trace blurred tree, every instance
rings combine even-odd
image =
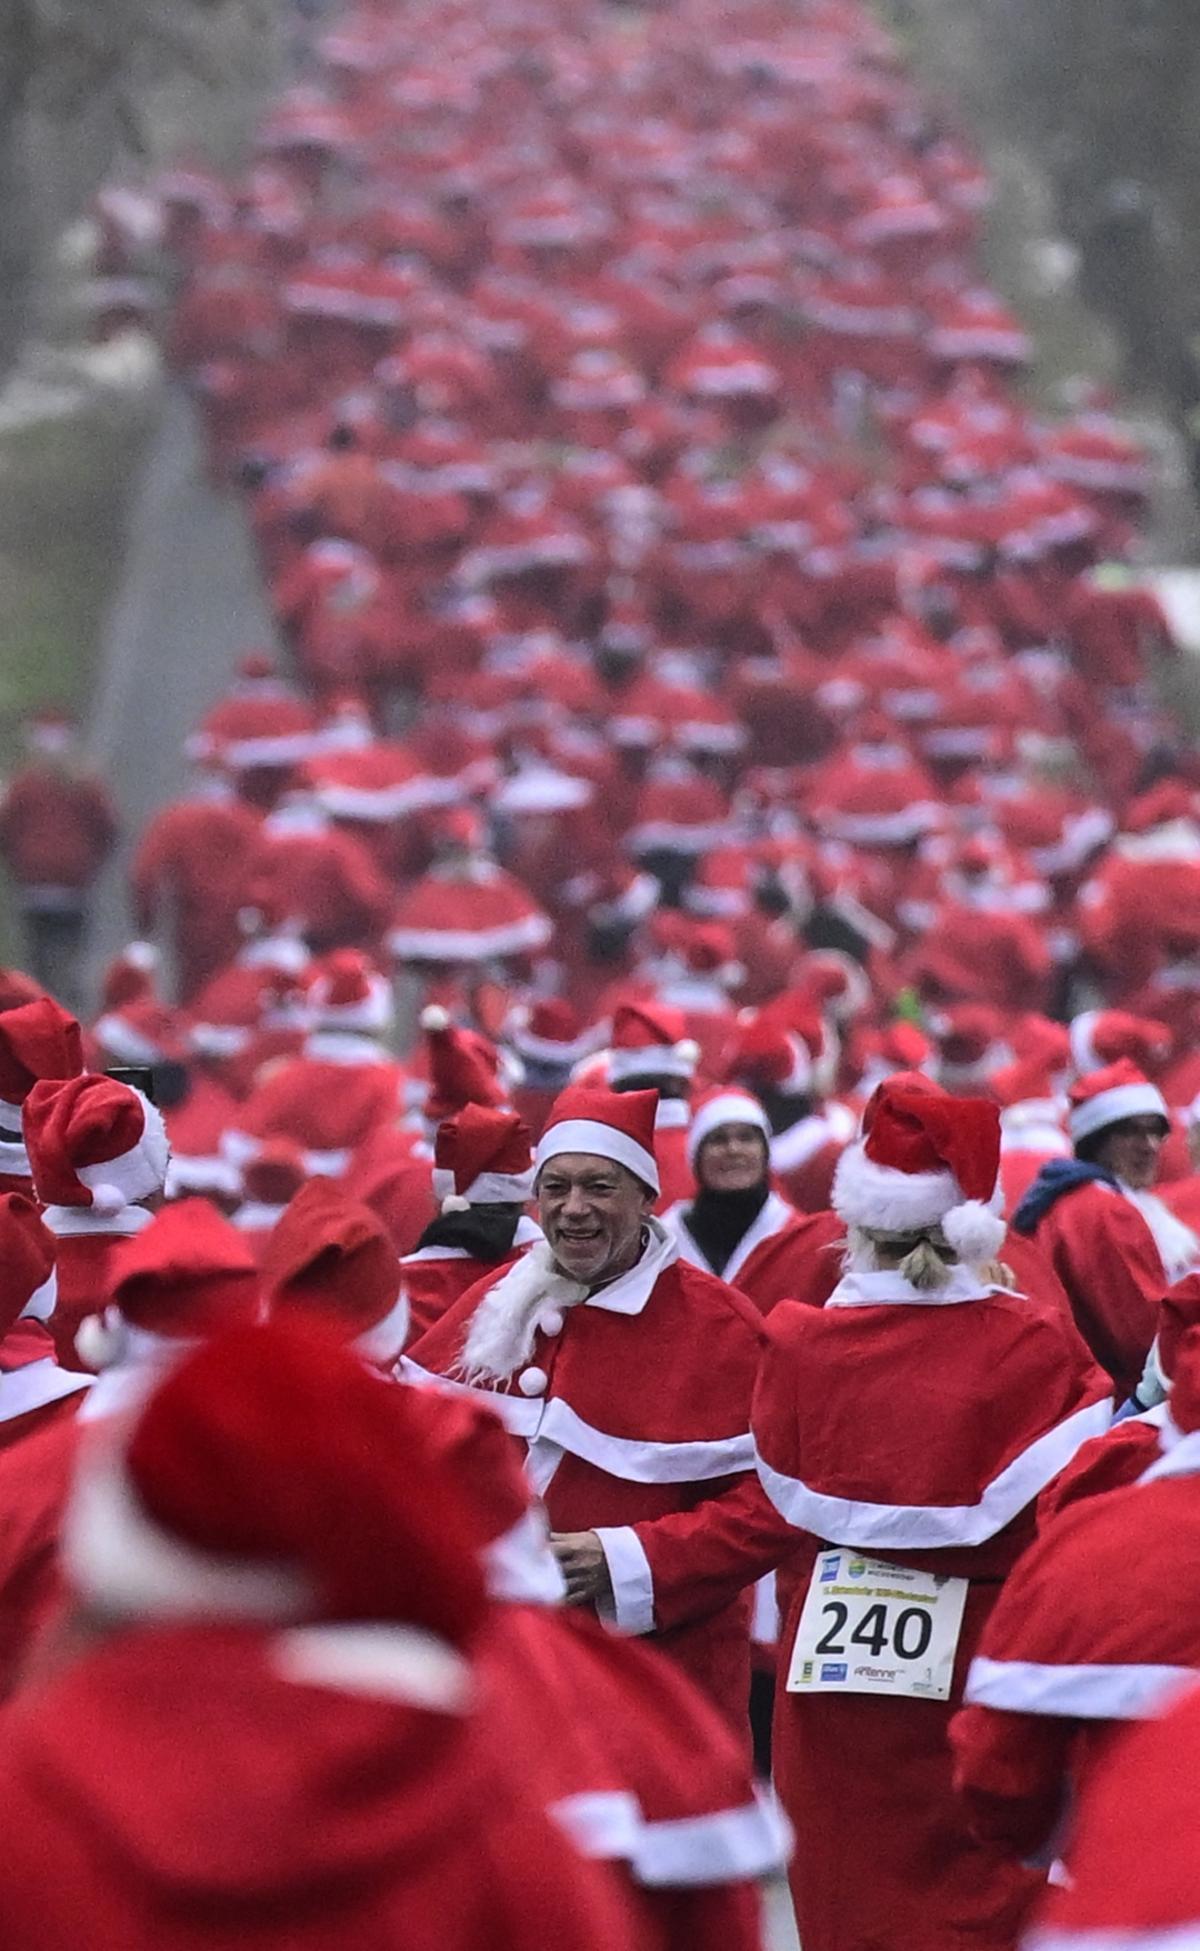
[[[0,0],[0,339],[0,372],[11,359],[25,328],[39,253],[115,165],[158,157],[164,131],[162,104],[166,98],[190,136],[206,119],[205,103],[217,102],[229,88],[242,93],[263,69],[273,44],[277,0]],[[200,101],[198,114],[188,118],[187,100]]]

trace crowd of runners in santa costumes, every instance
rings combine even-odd
[[[1167,1731],[1191,1755],[1190,1709],[1145,1730],[1200,1663],[1187,1600],[1200,1371],[1200,768],[1154,690],[1168,626],[1129,571],[1151,475],[1137,443],[1097,396],[1035,411],[1021,382],[1035,349],[978,268],[989,177],[953,117],[920,94],[876,16],[848,0],[683,0],[650,9],[531,0],[409,0],[328,19],[237,180],[190,165],[96,210],[106,272],[131,271],[150,229],[175,269],[167,353],[197,405],[214,483],[243,497],[278,625],[186,741],[195,781],[136,838],[128,873],[133,938],[80,1024],[76,957],[87,895],[116,827],[56,712],[31,725],[32,756],[0,802],[0,845],[29,923],[29,973],[0,971],[0,1787],[8,1820],[0,1942],[116,1951],[414,1943],[755,1951],[759,1882],[787,1871],[804,1951],[1159,1950],[1200,1930],[1200,1881]]]

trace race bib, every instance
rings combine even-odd
[[[943,1701],[949,1698],[968,1585],[965,1579],[943,1578],[866,1557],[842,1546],[819,1555],[797,1629],[786,1686],[791,1693],[815,1692],[870,1693]]]

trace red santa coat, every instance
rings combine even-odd
[[[607,1878],[572,1852],[489,1733],[437,1671],[449,1650],[402,1629],[325,1627],[270,1634],[254,1627],[184,1625],[121,1633],[28,1697],[8,1719],[0,1752],[0,1792],[16,1826],[0,1897],[0,1941],[61,1951],[77,1946],[83,1917],[93,1951],[202,1951],[252,1939],[261,1951],[377,1950],[381,1945],[437,1943],[441,1951],[545,1951],[650,1951]],[[364,1642],[390,1652],[387,1680],[374,1691],[363,1686]]]
[[[63,888],[81,893],[89,887],[112,849],[118,828],[109,795],[99,781],[72,778],[69,773],[32,766],[13,777],[0,803],[0,854],[15,882],[31,893],[38,889]]]
[[[815,1692],[777,1695],[775,1754],[779,1791],[803,1845],[791,1881],[805,1951],[856,1951],[867,1942],[880,1951],[950,1951],[966,1941],[1007,1948],[1037,1880],[972,1840],[952,1792],[948,1725],[974,1645],[1003,1578],[1032,1532],[1034,1498],[1084,1438],[1104,1427],[1112,1410],[1105,1383],[1065,1323],[1052,1312],[1004,1289],[983,1290],[966,1268],[956,1268],[946,1289],[920,1295],[897,1273],[848,1273],[824,1309],[781,1307],[772,1314],[753,1415],[760,1477],[775,1507],[816,1550],[828,1543],[970,1581],[950,1702]],[[799,1579],[789,1605],[781,1649],[789,1658],[808,1581]]]
[[[248,865],[258,838],[260,818],[242,799],[209,795],[178,802],[162,809],[144,829],[131,869],[131,900],[138,932],[150,937],[165,907],[171,907],[181,998],[187,1002],[242,946],[236,915],[244,903]]]
[[[498,1261],[488,1262],[475,1257],[464,1248],[447,1245],[431,1245],[404,1255],[401,1260],[403,1288],[408,1300],[410,1315],[409,1345],[413,1345],[444,1316],[468,1290],[511,1265],[519,1252],[542,1238],[540,1228],[523,1216],[518,1222],[511,1252]]]
[[[958,1785],[969,1801],[976,1828],[1016,1853],[1026,1854],[1045,1845],[1057,1823],[1068,1778],[1078,1787],[1089,1775],[1121,1724],[1159,1713],[1174,1692],[1194,1682],[1200,1668],[1200,1444],[1191,1436],[1158,1461],[1141,1483],[1074,1505],[1047,1527],[1013,1574],[992,1616],[970,1671],[966,1707],[953,1726]]]
[[[0,1507],[5,1515],[0,1530],[0,1701],[8,1698],[17,1683],[25,1654],[58,1603],[57,1545],[59,1518],[69,1485],[76,1413],[90,1386],[90,1378],[61,1369],[54,1360],[53,1343],[45,1327],[37,1320],[21,1319],[0,1344]]]
[[[1200,1935],[1200,1771],[1200,1696],[1194,1691],[1164,1715],[1128,1732],[1092,1785],[1073,1829],[1071,1885],[1049,1890],[1029,1951],[1185,1951]]]
[[[1156,1329],[1158,1303],[1170,1282],[1147,1223],[1133,1203],[1112,1186],[1093,1179],[1061,1195],[1037,1223],[1029,1235],[1064,1287],[1078,1328],[1097,1360],[1113,1378],[1119,1400],[1134,1394]]]
[[[226,1132],[226,1150],[237,1163],[254,1154],[259,1141],[273,1137],[289,1138],[301,1147],[309,1173],[341,1178],[356,1152],[376,1130],[396,1123],[403,1105],[404,1072],[373,1039],[349,1033],[322,1033],[309,1038],[304,1053],[283,1063],[266,1077],[243,1107],[236,1129]]]
[[[857,1135],[857,1119],[847,1106],[833,1100],[821,1110],[812,1112],[770,1140],[770,1159],[772,1171],[785,1195],[799,1211],[807,1213],[819,1212],[828,1206],[836,1164],[843,1150]]]
[[[740,1729],[744,1726],[749,1683],[748,1602],[741,1589],[784,1554],[781,1530],[753,1478],[748,1409],[763,1335],[758,1314],[736,1290],[679,1261],[677,1244],[653,1221],[648,1248],[632,1270],[562,1315],[547,1302],[550,1331],[536,1327],[526,1360],[498,1388],[479,1391],[526,1447],[528,1467],[556,1531],[598,1530],[612,1579],[616,1626],[631,1634],[652,1634]],[[404,1373],[417,1382],[458,1377],[468,1329],[478,1309],[521,1269],[551,1278],[548,1253],[537,1248],[508,1272],[469,1290],[404,1360]],[[754,1545],[771,1529],[776,1544],[756,1562]],[[511,1288],[490,1303],[493,1314],[503,1314]]]
[[[753,1271],[758,1257],[787,1234],[796,1234],[799,1217],[792,1206],[775,1192],[771,1192],[758,1215],[743,1235],[718,1276],[758,1304],[752,1288]],[[677,1240],[681,1257],[689,1264],[711,1273],[715,1272],[688,1227],[687,1217],[691,1202],[684,1199],[671,1206],[663,1215],[664,1224]]]
[[[1088,1499],[1136,1483],[1162,1454],[1161,1430],[1167,1413],[1165,1403],[1143,1414],[1127,1417],[1099,1436],[1088,1439],[1039,1497],[1037,1509],[1038,1533],[1044,1531],[1063,1511]]]
[[[585,1615],[527,1604],[498,1606],[480,1657],[485,1710],[504,1748],[516,1756],[554,1815],[587,1857],[612,1864],[633,1907],[663,1951],[759,1951],[760,1909],[755,1879],[778,1872],[789,1853],[786,1828],[770,1800],[755,1793],[742,1747],[719,1717],[669,1662],[650,1650],[606,1631]],[[530,1740],[529,1699],[538,1700],[537,1730]],[[540,1736],[547,1724],[556,1729],[553,1742]]]

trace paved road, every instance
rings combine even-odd
[[[99,891],[90,956],[93,978],[131,935],[124,881],[129,848],[156,809],[180,793],[185,779],[184,740],[204,711],[225,690],[240,649],[275,639],[240,502],[230,494],[215,492],[207,479],[196,417],[184,392],[171,390],[132,505],[123,572],[105,630],[99,663],[102,674],[89,732],[92,754],[118,797],[125,837],[122,851]]]

